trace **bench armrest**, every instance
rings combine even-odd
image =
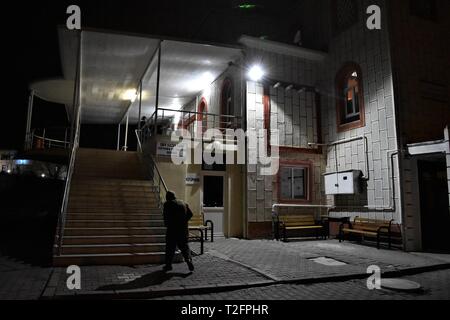
[[[214,223],[210,220],[208,220],[204,222],[204,226],[208,227],[205,231],[205,240],[207,240],[207,234],[208,234],[207,230],[209,229],[210,230],[211,242],[214,242]],[[207,226],[209,225],[209,227]]]

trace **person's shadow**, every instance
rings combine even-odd
[[[125,290],[133,290],[152,286],[159,285],[171,279],[176,277],[185,279],[193,274],[191,273],[167,273],[162,270],[160,270],[144,275],[137,279],[123,284],[115,284],[102,286],[96,289],[96,291],[102,291]]]

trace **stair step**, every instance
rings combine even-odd
[[[163,218],[162,214],[159,211],[159,214],[118,214],[112,213],[108,214],[102,213],[68,213],[66,217],[66,221],[77,220],[99,220],[128,221],[133,221],[152,220],[150,221],[158,220],[162,220]]]
[[[62,245],[62,254],[65,255],[96,254],[115,254],[138,253],[146,253],[165,252],[165,243],[147,243],[143,244],[120,244],[84,245]]]
[[[164,263],[165,255],[163,252],[157,252],[155,253],[136,253],[114,254],[92,254],[70,255],[55,256],[53,259],[53,264],[58,267],[65,267],[71,265],[124,265],[128,266],[132,265],[153,264],[160,264]],[[180,255],[177,255],[176,260],[180,261]]]
[[[161,208],[136,208],[102,207],[96,207],[98,208],[92,207],[74,207],[68,206],[68,212],[73,213],[100,214],[161,214]]]
[[[157,210],[162,211],[156,204],[154,205],[129,206],[123,205],[117,205],[114,207],[104,205],[86,204],[81,204],[77,205],[69,203],[68,207],[68,211],[73,212],[90,213],[94,213],[96,212],[101,213],[105,212],[126,213],[132,212],[137,213],[148,213]]]
[[[137,220],[139,221],[133,220],[79,220],[67,219],[66,222],[66,228],[106,228],[129,227],[164,227],[164,220]]]
[[[112,197],[106,198],[84,197],[86,196],[79,197],[77,196],[69,196],[69,206],[73,206],[77,207],[82,206],[98,206],[102,207],[106,206],[137,207],[142,207],[146,208],[151,207],[158,207],[159,203],[156,199],[145,198],[137,199],[115,198]]]
[[[146,243],[165,243],[165,235],[120,235],[98,236],[69,236],[64,233],[63,245],[77,245],[114,244],[123,244]]]
[[[123,179],[119,179],[97,178],[88,178],[78,177],[74,175],[72,182],[73,185],[80,185],[78,184],[88,185],[119,186],[123,186],[146,187],[154,187],[152,181],[148,180],[143,180]]]
[[[165,235],[166,229],[162,227],[141,227],[119,228],[69,228],[65,227],[64,236],[95,236],[100,235],[98,236],[105,235]]]
[[[71,197],[81,197],[102,198],[117,197],[125,199],[139,199],[144,197],[157,200],[160,194],[151,190],[119,190],[121,189],[113,190],[101,190],[79,189],[72,189],[71,187],[70,194]]]

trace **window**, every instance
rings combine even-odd
[[[223,83],[221,94],[221,115],[222,113],[220,128],[233,128],[233,118],[227,116],[234,116],[233,90],[232,81],[228,78],[226,78]]]
[[[410,0],[410,8],[411,14],[424,19],[431,20],[435,21],[437,18],[437,13],[436,0]]]
[[[279,200],[283,202],[302,202],[309,201],[310,197],[310,187],[309,185],[311,180],[310,177],[311,172],[311,168],[310,164],[284,164],[282,163],[279,171],[278,178],[279,196]]]
[[[204,176],[203,189],[203,206],[210,208],[222,208],[224,205],[223,199],[224,191],[224,177],[220,176]]]
[[[365,125],[363,93],[361,68],[357,64],[351,63],[347,63],[338,74],[336,80],[337,102],[337,118],[338,130],[339,132],[361,127]]]
[[[332,11],[334,14],[334,30],[336,34],[346,30],[356,23],[358,20],[358,0],[333,0],[332,2],[333,8],[332,6]]]

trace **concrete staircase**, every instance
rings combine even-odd
[[[132,152],[124,152],[90,149],[78,149],[73,176],[71,184],[61,249],[61,255],[54,255],[54,265],[58,266],[79,265],[121,265],[160,264],[164,262],[165,250],[165,230],[160,206],[158,189],[149,181],[145,180],[138,153]]]

